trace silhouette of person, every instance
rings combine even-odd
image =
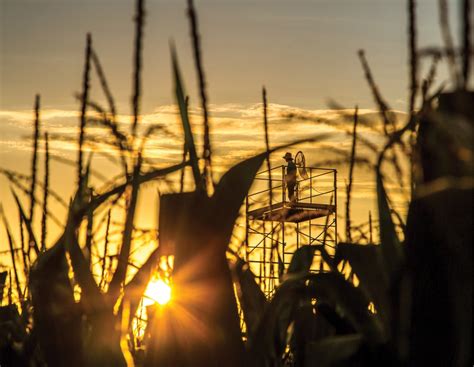
[[[290,201],[294,201],[295,199],[295,190],[297,174],[297,169],[296,165],[293,160],[292,154],[288,151],[283,158],[287,163],[285,178],[285,181],[287,188],[288,197]]]

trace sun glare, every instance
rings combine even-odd
[[[156,303],[163,305],[169,302],[171,298],[171,289],[170,285],[165,282],[164,280],[160,279],[153,279],[148,285],[143,301],[144,306],[147,306]]]

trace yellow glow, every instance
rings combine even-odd
[[[169,302],[171,298],[171,286],[161,279],[153,279],[148,285],[148,286],[143,299],[143,305],[146,306],[156,303],[163,305]]]

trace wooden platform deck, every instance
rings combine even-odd
[[[249,211],[248,214],[249,219],[257,220],[272,221],[297,223],[326,216],[332,214],[335,210],[335,205],[334,205],[300,202],[282,202],[273,204],[271,209],[267,206]]]

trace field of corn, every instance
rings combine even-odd
[[[84,67],[79,101],[81,105],[76,153],[76,185],[72,199],[59,196],[51,183],[48,127],[41,124],[41,98],[37,94],[34,105],[31,175],[0,167],[0,173],[8,179],[18,210],[19,228],[11,228],[11,213],[0,210],[7,237],[0,239],[10,249],[0,256],[10,258],[12,267],[0,269],[0,366],[367,366],[472,366],[472,242],[474,90],[471,83],[474,51],[471,45],[473,8],[471,0],[461,0],[462,46],[454,47],[448,21],[446,0],[439,1],[443,47],[417,48],[416,0],[407,0],[409,73],[410,79],[407,117],[402,126],[376,84],[364,50],[357,54],[378,110],[383,147],[375,146],[358,132],[358,125],[369,126],[355,107],[353,115],[342,111],[340,117],[353,123],[351,151],[340,164],[348,166],[344,206],[345,228],[337,233],[339,240],[334,254],[327,251],[325,243],[297,248],[272,297],[266,297],[245,256],[244,244],[229,246],[243,204],[258,171],[265,165],[270,170],[270,156],[302,143],[310,144],[328,139],[328,134],[319,134],[286,145],[271,147],[267,116],[267,94],[262,88],[262,128],[265,132],[265,151],[233,166],[216,181],[210,131],[205,70],[202,59],[197,13],[192,0],[188,0],[188,15],[203,118],[203,144],[196,140],[175,47],[170,45],[176,101],[184,135],[182,163],[156,169],[147,159],[146,144],[157,134],[175,134],[159,123],[143,129],[140,125],[141,76],[145,9],[145,0],[136,0],[132,112],[133,120],[127,132],[117,121],[115,102],[91,35],[86,36]],[[378,213],[373,215],[377,232],[350,221],[353,173],[357,166],[367,167],[375,173]],[[142,233],[136,221],[137,196],[144,187],[173,174],[180,175],[180,191],[160,195],[160,225],[154,233]],[[103,186],[93,186],[91,163],[94,158],[84,147],[99,143],[89,127],[104,129],[109,139],[101,142],[114,152],[111,157],[123,173],[118,177],[109,177]],[[145,302],[145,293],[151,280],[159,277],[172,286],[172,300],[166,305]],[[408,178],[410,197],[407,216],[394,209],[387,187],[387,181],[403,186],[402,178]],[[141,236],[156,236],[158,245],[140,267],[130,261],[134,241]],[[91,100],[90,81],[95,74],[108,104],[104,106]],[[59,221],[64,229],[55,243],[46,240],[50,220]],[[67,218],[56,218],[49,205],[52,199],[67,205]],[[443,64],[449,69],[450,83],[437,83],[437,69]],[[109,242],[114,230],[120,237],[117,254],[112,255]],[[321,256],[325,271],[312,271],[314,254]],[[357,153],[360,145],[371,152],[371,161]],[[285,118],[304,120],[312,117],[287,113]],[[191,177],[194,190],[186,190],[185,173]],[[38,177],[38,162],[44,162],[44,177]],[[421,75],[422,62],[430,63],[427,75]],[[114,210],[124,213],[121,221],[113,217]],[[34,216],[36,207],[43,215]]]

